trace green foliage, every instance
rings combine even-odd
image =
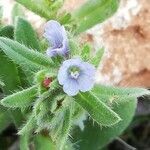
[[[33,29],[30,23],[28,22],[24,19],[20,17],[16,17],[15,22],[14,39],[22,44],[23,44],[29,48],[31,49],[40,51],[40,47],[39,42],[37,38],[36,32]],[[29,83],[32,83],[33,73],[32,73],[25,69],[27,68],[23,68],[23,70],[20,69],[21,74],[22,78],[24,74],[23,82],[25,82],[25,84],[28,80]]]
[[[93,1],[89,0],[80,8],[73,13],[74,17],[76,20],[77,24],[77,28],[76,33],[80,33],[85,31],[95,25],[102,22],[111,16],[116,12],[117,8],[118,8],[119,2],[118,0],[97,0]]]
[[[3,106],[0,106],[0,133],[5,129],[6,129],[11,122],[11,118],[10,118],[8,113]]]
[[[44,135],[36,135],[34,138],[35,149],[38,150],[55,150],[55,146],[53,144],[51,140],[48,136]]]
[[[59,145],[59,148],[57,149],[62,150],[63,150],[66,145],[66,141],[68,140],[68,136],[71,128],[72,120],[72,109],[66,108],[65,112],[64,113],[64,117],[62,125],[61,132],[59,133],[57,138],[59,139],[57,144]]]
[[[27,107],[32,105],[36,97],[37,89],[37,87],[35,86],[30,88],[29,88],[19,92],[13,94],[1,100],[1,104],[6,107],[10,107],[14,108],[18,107],[20,108]]]
[[[81,55],[83,60],[88,61],[88,60],[90,57],[91,47],[90,46],[86,44],[87,45],[84,45],[81,51]]]
[[[94,95],[95,94],[91,92],[87,92],[85,93],[81,93],[76,96],[75,97],[75,101],[81,105],[90,115],[94,120],[95,121],[99,124],[105,126],[111,126],[119,122],[121,119],[118,115],[102,102],[101,99],[100,99]]]
[[[18,89],[19,85],[20,87],[21,85],[19,74],[16,65],[8,59],[4,53],[0,50],[0,66],[1,70],[0,72],[0,76],[4,84],[4,86],[2,86],[3,94],[8,95],[6,94],[10,94],[13,91],[17,89]],[[19,110],[10,111],[12,110],[4,110],[6,111],[5,114],[6,120],[9,116],[10,118],[9,122],[11,123],[13,122],[16,126],[20,125],[23,116]],[[8,38],[13,38],[13,35],[14,31],[12,26],[6,26],[2,28],[1,27],[0,34],[1,36],[10,37]]]
[[[35,128],[36,124],[35,118],[33,114],[30,115],[32,116],[29,116],[25,125],[19,130],[18,134],[24,136],[26,136],[26,134],[30,134],[33,130]]]
[[[20,86],[20,80],[18,76],[18,71],[15,64],[8,59],[5,54],[1,51],[0,52],[0,77],[3,82],[5,86],[2,87],[2,91],[3,90],[5,94],[9,94],[10,92],[14,90],[19,86]]]
[[[29,145],[29,135],[27,134],[25,135],[21,135],[20,138],[20,150],[30,150]]]
[[[19,86],[21,85],[20,82],[19,76],[18,75],[18,71],[15,64],[8,59],[4,53],[0,50],[0,77],[3,82],[5,86],[2,87],[3,90],[5,94],[7,94],[14,90]],[[1,28],[0,32],[0,36],[4,36],[6,37],[13,38],[14,30],[13,26],[6,26],[2,28]]]
[[[45,68],[46,67],[55,67],[52,65],[54,65],[52,60],[44,55],[36,51],[31,50],[17,42],[9,39],[7,38],[0,37],[0,46],[6,55],[20,65],[28,69],[29,67],[32,70],[37,70],[41,68],[41,67]]]
[[[133,98],[139,97],[143,95],[147,95],[150,94],[150,91],[146,89],[140,88],[125,88],[109,86],[99,85],[100,84],[96,85],[95,86],[92,90],[92,92],[96,94],[97,97],[100,97],[100,95],[105,95],[109,96],[110,95],[116,97],[114,96],[127,97],[135,97]]]
[[[98,67],[99,64],[101,60],[104,53],[104,48],[100,48],[102,49],[97,50],[95,54],[91,60],[90,62],[96,67]]]
[[[15,1],[19,3],[28,9],[32,11],[40,16],[45,18],[48,19],[52,19],[51,13],[52,13],[48,8],[48,6],[44,5],[43,6],[44,2],[40,0],[36,1],[38,0],[17,0]]]
[[[78,45],[76,40],[74,39],[73,41],[71,38],[70,36],[69,47],[71,51],[70,50],[71,56],[78,55],[80,54],[80,49],[79,45]],[[83,55],[82,57],[84,57]],[[78,51],[77,52],[77,50],[78,50]]]
[[[94,122],[90,119],[86,120],[85,125],[84,131],[81,131],[77,126],[74,130],[72,134],[73,143],[78,143],[74,146],[82,150],[82,149],[91,150],[98,150],[103,147],[114,139],[122,133],[127,127],[131,121],[135,111],[136,107],[136,102],[135,98],[130,98],[129,101],[124,102],[126,103],[115,104],[113,105],[113,109],[116,113],[120,114],[119,115],[122,119],[119,123],[113,126],[109,127],[101,127],[96,123],[92,123]],[[104,100],[103,102],[105,102]]]
[[[102,101],[107,105],[110,107],[120,116],[122,120],[118,123],[117,124],[110,127],[103,127],[101,128],[98,123],[94,123],[94,125],[92,120],[87,120],[85,123],[85,128],[83,132],[78,128],[75,129],[73,135],[74,133],[74,142],[75,142],[81,139],[85,139],[79,143],[80,149],[86,149],[88,150],[93,149],[97,150],[101,148],[107,144],[111,141],[116,137],[120,135],[123,131],[129,124],[130,123],[135,111],[136,107],[136,97],[144,95],[150,93],[148,90],[140,88],[123,88],[109,87],[101,85],[96,85],[92,90],[93,93]],[[89,135],[91,134],[92,136]]]
[[[14,33],[14,27],[10,25],[6,26],[5,26],[0,29],[0,36],[7,37],[11,39],[13,39]]]
[[[63,14],[65,15],[59,18],[61,24],[66,24],[71,23],[72,19],[71,17],[72,17],[70,13],[65,13],[67,14]]]
[[[31,49],[34,49],[40,51],[40,47],[39,42],[37,38],[36,32],[33,29],[30,23],[25,20],[25,19],[18,17],[17,19],[16,17],[15,27],[14,36],[15,40],[21,43],[22,44],[23,44]]]
[[[6,58],[4,59],[8,61],[6,62],[8,62],[10,63],[8,64],[11,65],[10,70],[5,69],[8,68],[9,68],[8,66],[7,67],[5,66],[1,67],[4,68],[6,73],[6,71],[10,72],[14,72],[12,71],[13,69],[17,70],[17,74],[19,75],[14,75],[14,78],[17,78],[19,76],[21,81],[20,81],[22,85],[23,82],[24,88],[26,84],[27,86],[26,76],[24,74],[23,70],[20,70],[22,69],[18,67],[20,66],[18,66],[10,60],[9,60],[10,59],[5,57],[8,57],[4,54],[2,54],[4,58],[2,59]],[[11,39],[15,38],[14,37],[14,27],[10,25],[6,26],[3,26],[5,27],[1,28],[0,32],[0,36],[7,37]],[[3,75],[5,74],[4,72],[2,76],[5,76]],[[3,63],[4,60],[1,62]],[[4,81],[7,82],[7,80]],[[0,53],[2,53],[1,51]],[[15,80],[14,81],[15,83]]]

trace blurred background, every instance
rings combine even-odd
[[[128,87],[139,87],[150,88],[150,8],[150,0],[121,0],[119,8],[115,15],[103,23],[95,26],[84,34],[80,35],[81,42],[88,42],[92,44],[93,49],[104,47],[105,51],[101,64],[99,67],[97,78],[97,82],[104,84],[121,86]],[[139,99],[137,111],[133,121],[129,127],[124,133],[121,138],[133,147],[128,146],[122,141],[116,140],[109,145],[109,149],[113,150],[123,150],[136,148],[139,150],[150,150],[150,101],[150,97],[141,97]],[[12,14],[13,8],[18,6],[18,11],[21,11],[25,18],[30,21],[36,30],[37,30],[38,34],[42,36],[43,30],[43,24],[46,22],[38,16],[21,6],[17,4],[17,6],[14,0],[0,0],[0,5],[3,9],[3,16],[1,22],[4,24],[13,24]],[[4,143],[10,144],[16,137],[16,131],[10,126],[0,137],[0,143]],[[70,12],[81,6],[87,0],[66,0],[62,9]],[[143,99],[147,99],[144,102]],[[10,148],[13,150],[13,147]]]

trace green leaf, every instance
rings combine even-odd
[[[26,107],[31,106],[35,99],[36,98],[37,88],[38,87],[34,86],[32,87],[19,92],[13,94],[1,100],[1,104],[6,107],[10,107],[15,108],[17,107],[22,108]]]
[[[26,78],[23,72],[20,67],[15,65],[17,64],[15,64],[10,60],[7,58],[7,56],[2,53],[3,57],[4,57],[2,61],[2,65],[5,58],[5,62],[7,59],[7,63],[8,61],[10,66],[11,65],[10,69],[8,69],[9,67],[8,68],[8,63],[5,64],[7,64],[7,68],[6,66],[3,66],[5,71],[6,73],[6,71],[9,72],[8,74],[7,72],[7,76],[10,74],[10,75],[14,72],[13,70],[14,68],[17,72],[17,75],[14,74],[13,78],[16,78],[19,76],[20,76],[21,84],[23,81],[23,86],[26,85],[26,80],[25,80]],[[7,26],[3,26],[5,27],[1,28],[0,32],[0,36],[7,37],[13,39],[14,37],[14,27],[9,25]],[[2,76],[4,76],[5,73],[4,72]],[[14,79],[11,80],[14,81],[12,80],[16,81]],[[12,76],[10,76],[11,77],[12,79]],[[11,82],[10,83],[11,85]]]
[[[97,84],[92,90],[93,94],[94,92],[96,96],[99,97],[101,95],[109,95],[113,96],[117,95],[115,96],[133,97],[137,97],[145,95],[149,95],[150,93],[150,91],[146,89],[140,88],[126,88],[120,87],[106,86]]]
[[[3,106],[0,106],[0,133],[5,129],[8,127],[11,122],[11,119],[8,113]]]
[[[77,27],[76,33],[80,33],[83,32],[88,29],[97,24],[102,22],[111,16],[115,13],[118,7],[119,3],[119,1],[117,0],[93,0],[95,1],[88,0],[83,6],[74,12],[74,17],[76,20],[78,26]]]
[[[130,123],[135,112],[136,106],[136,102],[135,98],[130,98],[127,102],[113,105],[113,109],[117,114],[118,112],[119,116],[123,119],[119,123],[111,127],[101,127],[96,123],[93,124],[93,121],[90,119],[86,120],[85,125],[84,131],[82,131],[78,128],[80,127],[76,127],[71,135],[72,135],[73,143],[78,143],[74,146],[78,147],[78,149],[92,150],[98,150],[105,146],[106,145],[122,133],[129,124]]]
[[[20,80],[18,75],[18,71],[15,64],[8,59],[5,54],[1,51],[0,52],[0,77],[2,80],[5,86],[2,87],[2,91],[3,90],[5,94],[9,94],[11,90],[12,91],[15,90],[19,85],[20,87]]]
[[[28,117],[26,124],[19,130],[18,134],[20,135],[24,135],[25,137],[26,134],[30,134],[32,131],[36,126],[36,122],[34,117],[32,113],[30,117],[29,115],[29,119]]]
[[[67,14],[63,14],[65,15],[59,18],[60,19],[59,22],[64,25],[64,24],[68,24],[71,23],[72,19],[71,21],[72,18],[70,17],[72,17],[70,13],[65,13]]]
[[[84,45],[82,49],[81,54],[83,60],[88,61],[90,57],[90,51],[91,47],[90,46],[86,44],[87,45]]]
[[[91,60],[90,63],[94,65],[95,67],[99,67],[98,66],[101,60],[104,53],[104,49],[102,48],[100,49],[96,52],[94,56]]]
[[[54,145],[51,140],[48,136],[41,135],[37,135],[34,137],[34,141],[35,149],[38,150],[56,150],[54,146]]]
[[[81,105],[90,115],[98,124],[105,126],[111,126],[119,122],[121,119],[118,115],[107,106],[99,99],[94,95],[95,94],[91,92],[87,92],[85,93],[81,93],[76,96],[75,97],[75,101]]]
[[[69,43],[70,54],[71,56],[78,55],[79,55],[79,51],[77,51],[77,48],[79,50],[80,48],[78,43],[75,38],[74,40],[73,37],[68,37],[70,38]]]
[[[0,50],[0,66],[1,70],[0,72],[0,76],[2,80],[5,85],[5,86],[2,87],[2,89],[5,95],[10,94],[10,92],[14,91],[14,90],[18,89],[19,86],[21,86],[20,78],[19,77],[17,68],[15,64],[7,58],[5,54]],[[11,110],[6,110],[10,117],[10,122],[13,122],[17,126],[19,126],[23,117],[20,111],[19,110],[9,111]],[[13,38],[14,30],[12,26],[6,26],[2,28],[0,32],[0,35],[3,36],[11,38]]]
[[[16,0],[16,1],[28,9],[32,11],[38,15],[47,19],[52,19],[51,13],[49,7],[45,5],[42,4],[44,4],[43,1],[38,0],[38,3],[37,0]]]
[[[4,26],[4,27],[0,29],[0,36],[7,37],[13,39],[14,33],[14,27],[10,25],[6,26]]]
[[[30,150],[29,145],[29,139],[30,141],[29,136],[28,134],[25,135],[21,135],[20,138],[20,150]]]
[[[15,23],[15,29],[14,34],[15,40],[21,43],[22,44],[23,44],[31,49],[34,49],[40,51],[39,41],[38,41],[36,33],[29,22],[22,18],[18,17],[17,16]]]
[[[46,67],[55,67],[52,65],[54,65],[53,61],[49,58],[42,54],[36,51],[31,50],[17,42],[9,39],[7,38],[0,37],[0,47],[9,58],[10,58],[23,67],[26,67],[28,69],[30,68],[32,70],[36,69],[36,70],[41,68],[41,67],[45,68]]]
[[[18,72],[16,68],[15,64],[14,64],[9,60],[6,58],[5,53],[4,55],[1,51],[0,54],[0,67],[1,71],[0,72],[0,76],[4,84],[4,86],[2,88],[6,95],[7,94],[11,92],[9,91],[15,90],[17,86],[18,87],[20,85],[20,81],[18,76]],[[14,88],[15,86],[15,89]]]
[[[50,123],[53,118],[54,115],[50,112],[50,110],[45,109],[44,111],[44,107],[43,106],[41,110],[36,117],[37,124],[41,129],[48,128],[50,127]]]
[[[65,145],[67,142],[69,134],[71,127],[72,119],[71,121],[72,117],[72,110],[68,108],[64,111],[63,125],[62,123],[62,126],[61,131],[58,135],[58,142],[57,140],[58,143],[56,143],[58,147],[58,145],[59,143],[59,150],[64,150]]]

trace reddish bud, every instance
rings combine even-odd
[[[49,88],[50,83],[52,82],[52,78],[46,77],[43,81],[43,85],[45,88]]]

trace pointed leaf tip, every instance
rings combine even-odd
[[[75,101],[81,105],[90,115],[98,124],[105,126],[111,126],[119,122],[120,120],[121,122],[121,119],[118,114],[117,114],[106,105],[91,92],[87,92],[85,93],[81,93],[76,96],[75,97]]]

